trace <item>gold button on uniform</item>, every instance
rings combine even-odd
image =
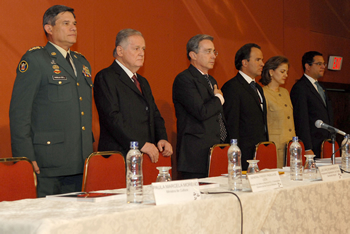
[[[84,115],[84,112],[81,112],[81,115]]]
[[[59,81],[58,84],[62,84],[62,81]]]
[[[47,141],[47,144],[50,145],[52,143],[49,141]]]
[[[82,97],[80,97],[79,100],[82,101]]]
[[[83,125],[82,130],[85,130],[85,127]]]
[[[79,83],[77,81],[77,86],[79,86]]]

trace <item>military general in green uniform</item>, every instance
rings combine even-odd
[[[93,141],[92,128],[92,91],[91,68],[89,62],[79,53],[70,51],[70,47],[76,42],[77,34],[76,21],[73,9],[62,5],[54,5],[46,11],[43,18],[43,27],[49,42],[44,47],[38,46],[31,49],[22,57],[17,68],[17,76],[14,84],[10,108],[10,121],[12,152],[14,157],[27,157],[32,161],[38,180],[38,197],[43,197],[47,195],[78,191],[81,190],[83,168],[85,160],[93,150],[92,145]]]

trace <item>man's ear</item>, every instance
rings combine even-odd
[[[196,60],[197,58],[197,54],[193,51],[192,50],[189,54],[189,55],[191,59],[192,60]]]
[[[311,66],[310,65],[306,63],[305,66],[305,70],[309,71]]]
[[[123,56],[124,51],[123,47],[119,45],[119,46],[116,47],[116,52],[119,57]]]
[[[44,27],[45,30],[47,34],[52,35],[52,25],[46,24]]]
[[[247,59],[243,59],[242,62],[242,66],[247,67],[248,63],[248,60]]]

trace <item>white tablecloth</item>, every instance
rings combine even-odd
[[[55,201],[44,199],[28,199],[11,202],[0,202],[0,233],[88,233],[210,233],[240,233],[240,208],[236,197],[229,194],[203,195],[201,200],[169,205],[155,206],[150,186],[145,186],[144,204],[139,205],[133,204],[128,204],[124,201],[117,200],[94,203],[67,201]],[[290,181],[288,175],[281,175],[284,188],[269,191],[253,193],[245,191],[237,193],[243,203],[244,225],[244,233],[350,233],[350,200],[348,194],[350,183],[350,175],[344,175],[342,180],[331,182],[316,181],[310,182],[298,182]],[[205,181],[213,181],[221,184],[220,188],[207,189],[211,191],[227,191],[227,177],[204,178]]]

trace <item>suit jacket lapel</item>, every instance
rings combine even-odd
[[[323,103],[324,106],[325,104],[321,96],[317,90],[315,88],[308,78],[307,79],[304,75],[302,78],[310,90],[312,94],[313,93],[319,100],[319,101]],[[327,100],[327,95],[326,98]]]
[[[48,42],[45,47],[51,57],[52,61],[51,63],[53,63],[53,62],[60,67],[59,69],[63,68],[72,78],[77,79],[77,78],[75,75],[73,70],[66,60],[58,50],[49,42]],[[78,73],[78,70],[77,71]]]
[[[144,97],[143,96],[136,86],[130,78],[120,66],[114,61],[112,65],[111,66],[119,76],[119,79],[124,83],[131,89],[136,93],[142,97]],[[143,85],[142,85],[140,81],[141,89]]]
[[[205,86],[210,94],[214,95],[213,91],[209,84],[205,78],[203,76],[198,70],[197,68],[196,68],[191,64],[188,69],[192,75],[193,77],[197,78],[198,82]],[[209,78],[211,81],[212,85],[214,85],[214,82],[213,84],[211,77],[210,79],[210,75]]]
[[[260,102],[256,92],[252,89],[248,83],[241,75],[241,73],[240,75],[239,72],[237,77],[239,81],[242,85],[245,90],[253,97],[256,103],[259,107],[260,111],[261,109]],[[259,88],[259,92],[261,93],[262,96],[262,92]],[[263,101],[265,101],[264,99]]]

